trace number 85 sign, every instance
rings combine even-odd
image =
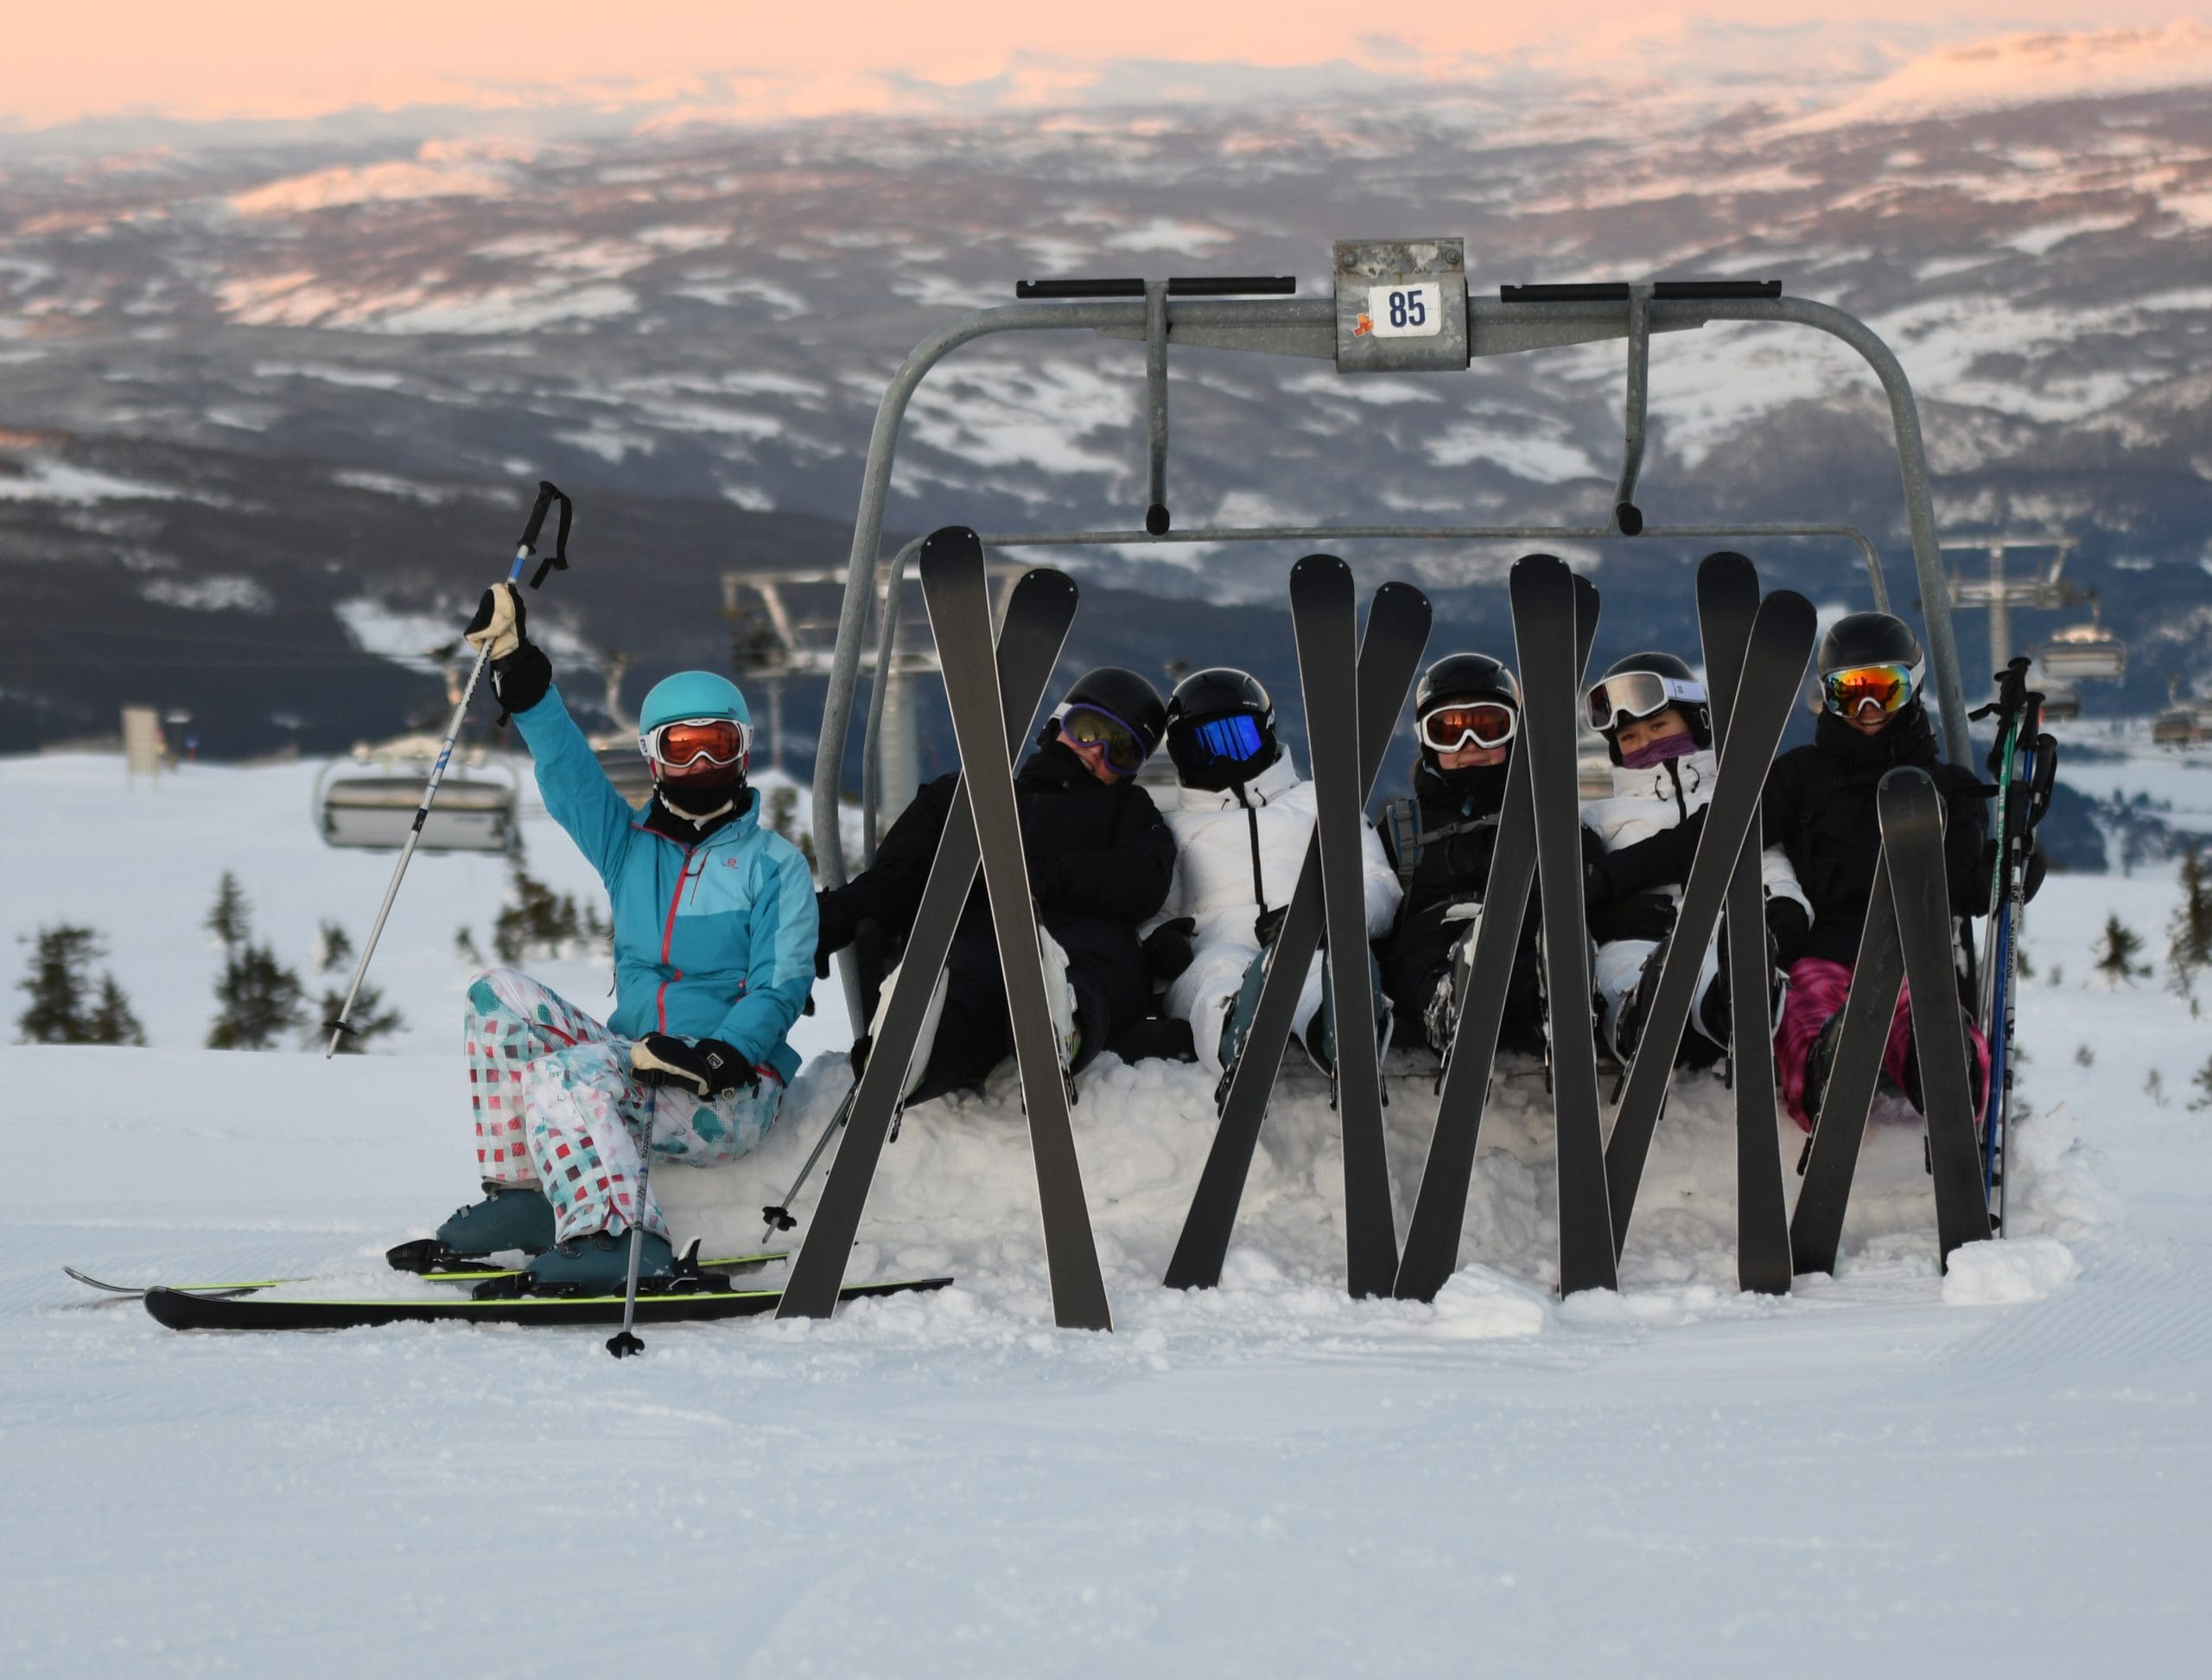
[[[1368,305],[1355,330],[1357,335],[1388,338],[1433,336],[1440,332],[1443,325],[1440,286],[1435,282],[1368,287]]]

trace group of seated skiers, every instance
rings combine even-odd
[[[1138,672],[1105,666],[1069,689],[1019,771],[1016,784],[1029,876],[1055,979],[1064,966],[1072,1068],[1101,1053],[1185,1054],[1215,1073],[1233,1063],[1315,824],[1315,794],[1280,738],[1269,694],[1249,672],[1217,667],[1187,675],[1164,701]],[[1945,800],[1951,903],[1970,913],[1989,893],[1983,790],[1972,773],[1942,761],[1922,695],[1926,658],[1910,628],[1891,614],[1866,612],[1835,623],[1818,650],[1821,710],[1813,742],[1780,755],[1766,781],[1761,865],[1770,971],[1752,980],[1772,996],[1782,1092],[1791,1114],[1808,1130],[1816,1113],[1868,905],[1879,843],[1874,789],[1885,771],[1904,764],[1927,769]],[[1497,658],[1469,651],[1435,662],[1417,685],[1412,794],[1363,829],[1364,912],[1395,1039],[1447,1053],[1488,885],[1510,760],[1520,737],[1521,697],[1515,675]],[[1613,790],[1582,810],[1584,889],[1601,1044],[1624,1064],[1634,1053],[1717,773],[1709,702],[1692,668],[1675,654],[1647,651],[1618,660],[1586,690],[1587,720],[1608,747]],[[1010,1027],[985,894],[979,882],[953,945],[930,1037],[911,1072],[912,1102],[979,1083],[1010,1051]],[[887,832],[869,869],[818,898],[817,973],[872,920],[894,946],[912,923],[957,779],[950,774],[926,786]],[[1500,1032],[1501,1048],[1541,1056],[1548,1008],[1537,957],[1540,907],[1531,901],[1522,926]],[[1693,1066],[1717,1062],[1729,1047],[1731,979],[1716,937],[1706,952],[1680,1060]],[[1294,1031],[1310,1058],[1326,1068],[1338,1028],[1316,955],[1300,997]],[[1900,1001],[1885,1072],[1916,1105],[1919,1090],[1908,1011]],[[1162,747],[1176,772],[1173,796],[1157,804],[1135,779]],[[1978,1075],[1987,1049],[1969,1020]]]
[[[457,1257],[522,1250],[545,1285],[619,1288],[633,1221],[645,1226],[644,1275],[665,1276],[675,1263],[656,1197],[638,1193],[642,1155],[699,1167],[734,1161],[766,1136],[799,1060],[785,1040],[830,958],[871,924],[894,950],[911,929],[957,783],[951,774],[923,786],[856,879],[817,893],[798,850],[763,825],[748,770],[752,719],[737,685],[710,671],[681,671],[654,686],[640,709],[639,742],[655,785],[642,811],[618,793],[562,700],[513,585],[488,590],[465,633],[489,655],[494,690],[531,750],[547,808],[601,875],[612,907],[617,1003],[605,1023],[511,968],[479,976],[468,989],[464,1035],[480,1199],[438,1228],[439,1252]],[[1110,666],[1089,672],[1059,702],[1015,774],[1020,826],[1066,1066],[1077,1071],[1102,1053],[1185,1054],[1215,1072],[1234,1061],[1315,824],[1315,794],[1280,738],[1271,697],[1249,673],[1217,667],[1187,675],[1165,700],[1141,674]],[[1878,864],[1876,785],[1895,766],[1923,767],[1944,798],[1950,904],[1960,916],[1984,912],[1992,879],[1982,788],[1969,771],[1942,762],[1923,697],[1926,659],[1910,627],[1885,613],[1841,619],[1820,644],[1815,738],[1776,760],[1765,781],[1762,864],[1770,971],[1751,979],[1773,998],[1781,1094],[1801,1126],[1815,1120]],[[1522,704],[1515,675],[1495,657],[1462,652],[1433,664],[1418,684],[1413,793],[1363,830],[1365,921],[1395,1036],[1446,1054],[1486,891]],[[1707,695],[1682,659],[1649,652],[1619,659],[1586,690],[1587,721],[1608,745],[1613,792],[1583,811],[1585,894],[1602,1042],[1624,1062],[1631,1054],[1712,793],[1716,765]],[[979,878],[967,904],[904,1088],[910,1104],[981,1081],[1008,1054],[1012,1030],[986,891]],[[1542,1055],[1547,1018],[1533,895],[1519,939],[1499,1041],[1505,1050]],[[1731,978],[1715,944],[1706,954],[1682,1058],[1707,1064],[1726,1051]],[[1305,1053],[1325,1067],[1340,1030],[1314,958],[1294,1021]],[[1884,1071],[1918,1105],[1910,1015],[1899,1000]],[[1137,776],[1163,745],[1176,774],[1165,811]],[[1974,1030],[1973,1066],[1986,1079],[1987,1046]]]

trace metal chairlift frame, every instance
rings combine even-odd
[[[1495,298],[1464,293],[1466,365],[1479,358],[1618,339],[1627,340],[1624,446],[1612,520],[1602,526],[1301,525],[1172,529],[1167,506],[1167,353],[1170,343],[1340,361],[1340,323],[1341,297],[1287,296],[1291,281],[1208,279],[1023,283],[1015,304],[983,309],[925,338],[899,366],[880,398],[866,459],[811,787],[810,823],[823,885],[835,888],[848,879],[839,818],[839,784],[871,597],[886,602],[878,642],[887,646],[897,633],[898,588],[915,544],[883,557],[882,528],[902,420],[919,384],[945,356],[976,340],[1004,334],[1083,330],[1143,343],[1147,373],[1147,506],[1141,529],[986,533],[988,547],[1136,546],[1282,541],[1632,541],[1646,538],[1842,538],[1856,544],[1866,561],[1877,609],[1891,608],[1877,547],[1863,531],[1844,524],[1646,525],[1635,500],[1646,436],[1649,342],[1652,334],[1694,330],[1716,321],[1764,321],[1800,326],[1829,334],[1859,353],[1879,379],[1888,401],[1947,750],[1961,764],[1973,755],[1950,603],[1915,395],[1897,355],[1864,321],[1829,304],[1782,295],[1779,283],[1738,281],[1505,287]],[[849,953],[839,954],[848,1004],[858,1014],[858,979]],[[883,684],[874,684],[864,764],[871,759]],[[1459,242],[1439,240],[1452,270],[1459,269]],[[1340,245],[1335,268],[1350,268]]]

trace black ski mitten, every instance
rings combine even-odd
[[[1158,981],[1172,981],[1189,968],[1195,957],[1192,937],[1195,931],[1195,918],[1180,917],[1162,924],[1142,941],[1141,949],[1149,977]]]
[[[542,701],[551,684],[552,673],[547,655],[526,637],[526,607],[519,589],[504,582],[486,590],[463,633],[468,644],[488,652],[494,690],[504,710],[510,714],[528,710]]]
[[[684,1087],[705,1101],[732,1091],[757,1085],[759,1074],[747,1058],[728,1043],[710,1037],[691,1040],[669,1034],[652,1034],[632,1044],[631,1053],[632,1070],[642,1084]]]
[[[1774,965],[1785,972],[1802,953],[1810,932],[1810,920],[1802,906],[1796,900],[1778,894],[1766,898],[1764,913]]]

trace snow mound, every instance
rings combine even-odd
[[[1942,1287],[1942,1299],[1948,1306],[2015,1305],[2042,1300],[2078,1276],[2082,1267],[2069,1247],[2050,1238],[2015,1238],[1967,1244],[1954,1252]]]

